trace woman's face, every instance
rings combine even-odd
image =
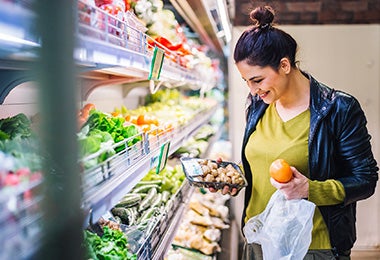
[[[264,67],[256,66],[249,65],[245,60],[240,62],[236,63],[237,68],[239,71],[243,79],[247,84],[249,88],[252,95],[258,95],[265,103],[269,104],[274,102],[284,95],[287,90],[287,78],[285,72],[281,68],[277,71],[269,66]]]

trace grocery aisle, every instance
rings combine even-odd
[[[186,178],[179,157],[220,158],[232,162],[240,162],[240,147],[244,122],[244,84],[229,58],[233,44],[246,22],[244,15],[232,16],[232,10],[246,15],[247,1],[207,1],[147,0],[103,1],[86,0],[55,2],[32,0],[0,0],[2,7],[0,11],[0,210],[0,229],[1,259],[86,259],[92,254],[117,254],[126,259],[175,259],[180,257],[220,260],[235,259],[241,249],[240,232],[241,197],[220,196],[215,198],[204,189],[191,185]],[[373,57],[379,57],[379,24],[333,25],[295,25],[290,22],[287,26],[302,42],[301,56],[306,68],[326,76],[325,81],[344,86],[357,93],[369,115],[375,148],[379,159],[378,130],[379,93],[378,62]],[[358,241],[352,259],[377,259],[380,232],[376,221],[379,215],[378,195],[360,205]],[[366,76],[359,79],[344,72],[347,64],[334,64],[344,56],[354,56],[355,70]],[[319,42],[316,38],[341,40],[330,43],[321,62],[317,52],[305,48]],[[370,39],[359,54],[355,46],[364,44],[355,40],[352,35],[358,35],[357,39]],[[357,90],[358,85],[372,86],[368,91]],[[213,211],[210,201],[218,204],[219,210]],[[184,227],[180,222],[192,223]]]
[[[0,27],[5,34],[1,36],[0,46],[1,56],[0,71],[3,77],[1,88],[1,206],[4,210],[1,216],[2,221],[1,242],[5,246],[0,255],[2,259],[45,259],[49,258],[80,259],[102,255],[115,254],[124,259],[162,259],[171,246],[179,222],[185,214],[194,190],[187,180],[179,162],[169,166],[175,158],[186,156],[198,157],[207,156],[210,144],[224,136],[223,92],[225,85],[221,78],[220,59],[224,59],[219,39],[209,45],[217,54],[206,53],[208,48],[195,38],[189,39],[171,11],[165,9],[163,1],[155,1],[150,9],[135,1],[114,1],[110,3],[80,0],[64,3],[58,16],[55,11],[56,5],[39,2],[35,4],[28,1],[2,1],[4,7],[1,12]],[[170,27],[155,28],[159,22],[152,24],[146,11],[150,11],[163,23],[170,23]],[[219,247],[215,246],[204,253],[213,256]],[[213,235],[214,243],[220,237]]]

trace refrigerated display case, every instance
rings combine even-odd
[[[66,97],[72,98],[67,103],[69,107],[69,114],[84,104],[91,94],[106,85],[117,85],[125,96],[134,89],[141,87],[148,88],[152,94],[164,87],[188,87],[193,90],[210,89],[215,82],[212,72],[206,77],[197,70],[183,64],[177,54],[146,34],[142,24],[136,24],[134,20],[126,20],[115,17],[88,1],[78,0],[74,9],[74,34],[69,38],[67,32],[62,35],[68,38],[68,50],[73,41],[73,64],[68,63],[62,65],[68,75],[75,71],[72,76],[78,84],[78,89],[70,85],[64,97],[59,97],[60,93],[49,92],[52,99],[60,102]],[[207,123],[219,106],[214,103],[195,112],[187,122],[165,132],[153,135],[141,132],[132,137],[139,140],[131,145],[127,145],[128,139],[113,145],[118,147],[123,144],[125,148],[89,169],[77,169],[77,162],[68,160],[69,168],[74,171],[66,176],[69,180],[63,185],[77,184],[81,192],[73,209],[79,203],[79,210],[83,215],[81,220],[83,229],[100,219],[105,214],[144,177],[159,155],[164,145],[170,142],[169,154],[173,153],[203,125]],[[0,11],[0,75],[0,103],[9,105],[7,98],[21,85],[26,89],[37,82],[37,92],[44,76],[37,75],[39,71],[35,69],[46,56],[41,57],[41,49],[49,45],[36,24],[47,9],[53,12],[53,6],[35,7],[35,1],[2,1],[3,7]],[[48,209],[43,202],[47,195],[44,190],[47,184],[54,185],[46,175],[55,175],[53,167],[48,174],[44,168],[45,174],[22,185],[16,185],[9,189],[1,189],[2,226],[1,241],[5,246],[1,253],[1,257],[8,258],[28,259],[33,257],[40,248],[45,238],[44,222]],[[140,251],[141,259],[161,259],[170,245],[182,213],[192,192],[190,185],[185,181],[177,193],[175,194]],[[79,154],[75,147],[71,152],[70,145],[54,155],[65,157],[68,153]],[[65,117],[69,132],[73,130],[76,118],[72,116]],[[154,59],[163,59],[162,66],[154,67]],[[40,120],[44,122],[44,116],[54,112],[45,111]],[[55,193],[49,193],[49,200],[54,200]],[[78,142],[69,135],[69,143]],[[51,118],[45,122],[59,122]],[[68,7],[63,14],[68,16],[69,12]],[[51,152],[52,147],[47,147],[46,153]],[[160,74],[152,76],[158,68]],[[76,174],[80,177],[80,181],[76,183]],[[25,194],[34,193],[32,199]],[[56,51],[60,51],[60,46],[56,46]],[[58,159],[58,164],[66,161]],[[68,84],[74,82],[68,78]],[[48,14],[51,19],[55,14]],[[52,103],[41,106],[45,108]],[[7,108],[2,113],[7,114]],[[60,137],[58,132],[56,138]]]

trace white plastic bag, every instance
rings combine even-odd
[[[243,231],[248,243],[256,243],[262,246],[264,260],[302,260],[306,254],[311,242],[311,234],[313,226],[313,217],[315,208],[315,204],[309,201],[300,199],[294,200],[287,200],[279,189],[272,196],[265,210],[260,214],[249,219],[245,225]]]

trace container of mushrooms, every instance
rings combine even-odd
[[[236,164],[231,162],[223,161],[217,161],[209,159],[203,159],[187,157],[182,157],[181,162],[184,172],[190,184],[199,187],[203,187],[207,188],[212,187],[216,189],[222,189],[226,184],[231,188],[235,188],[240,189],[247,186],[247,182],[242,172],[240,167]]]

